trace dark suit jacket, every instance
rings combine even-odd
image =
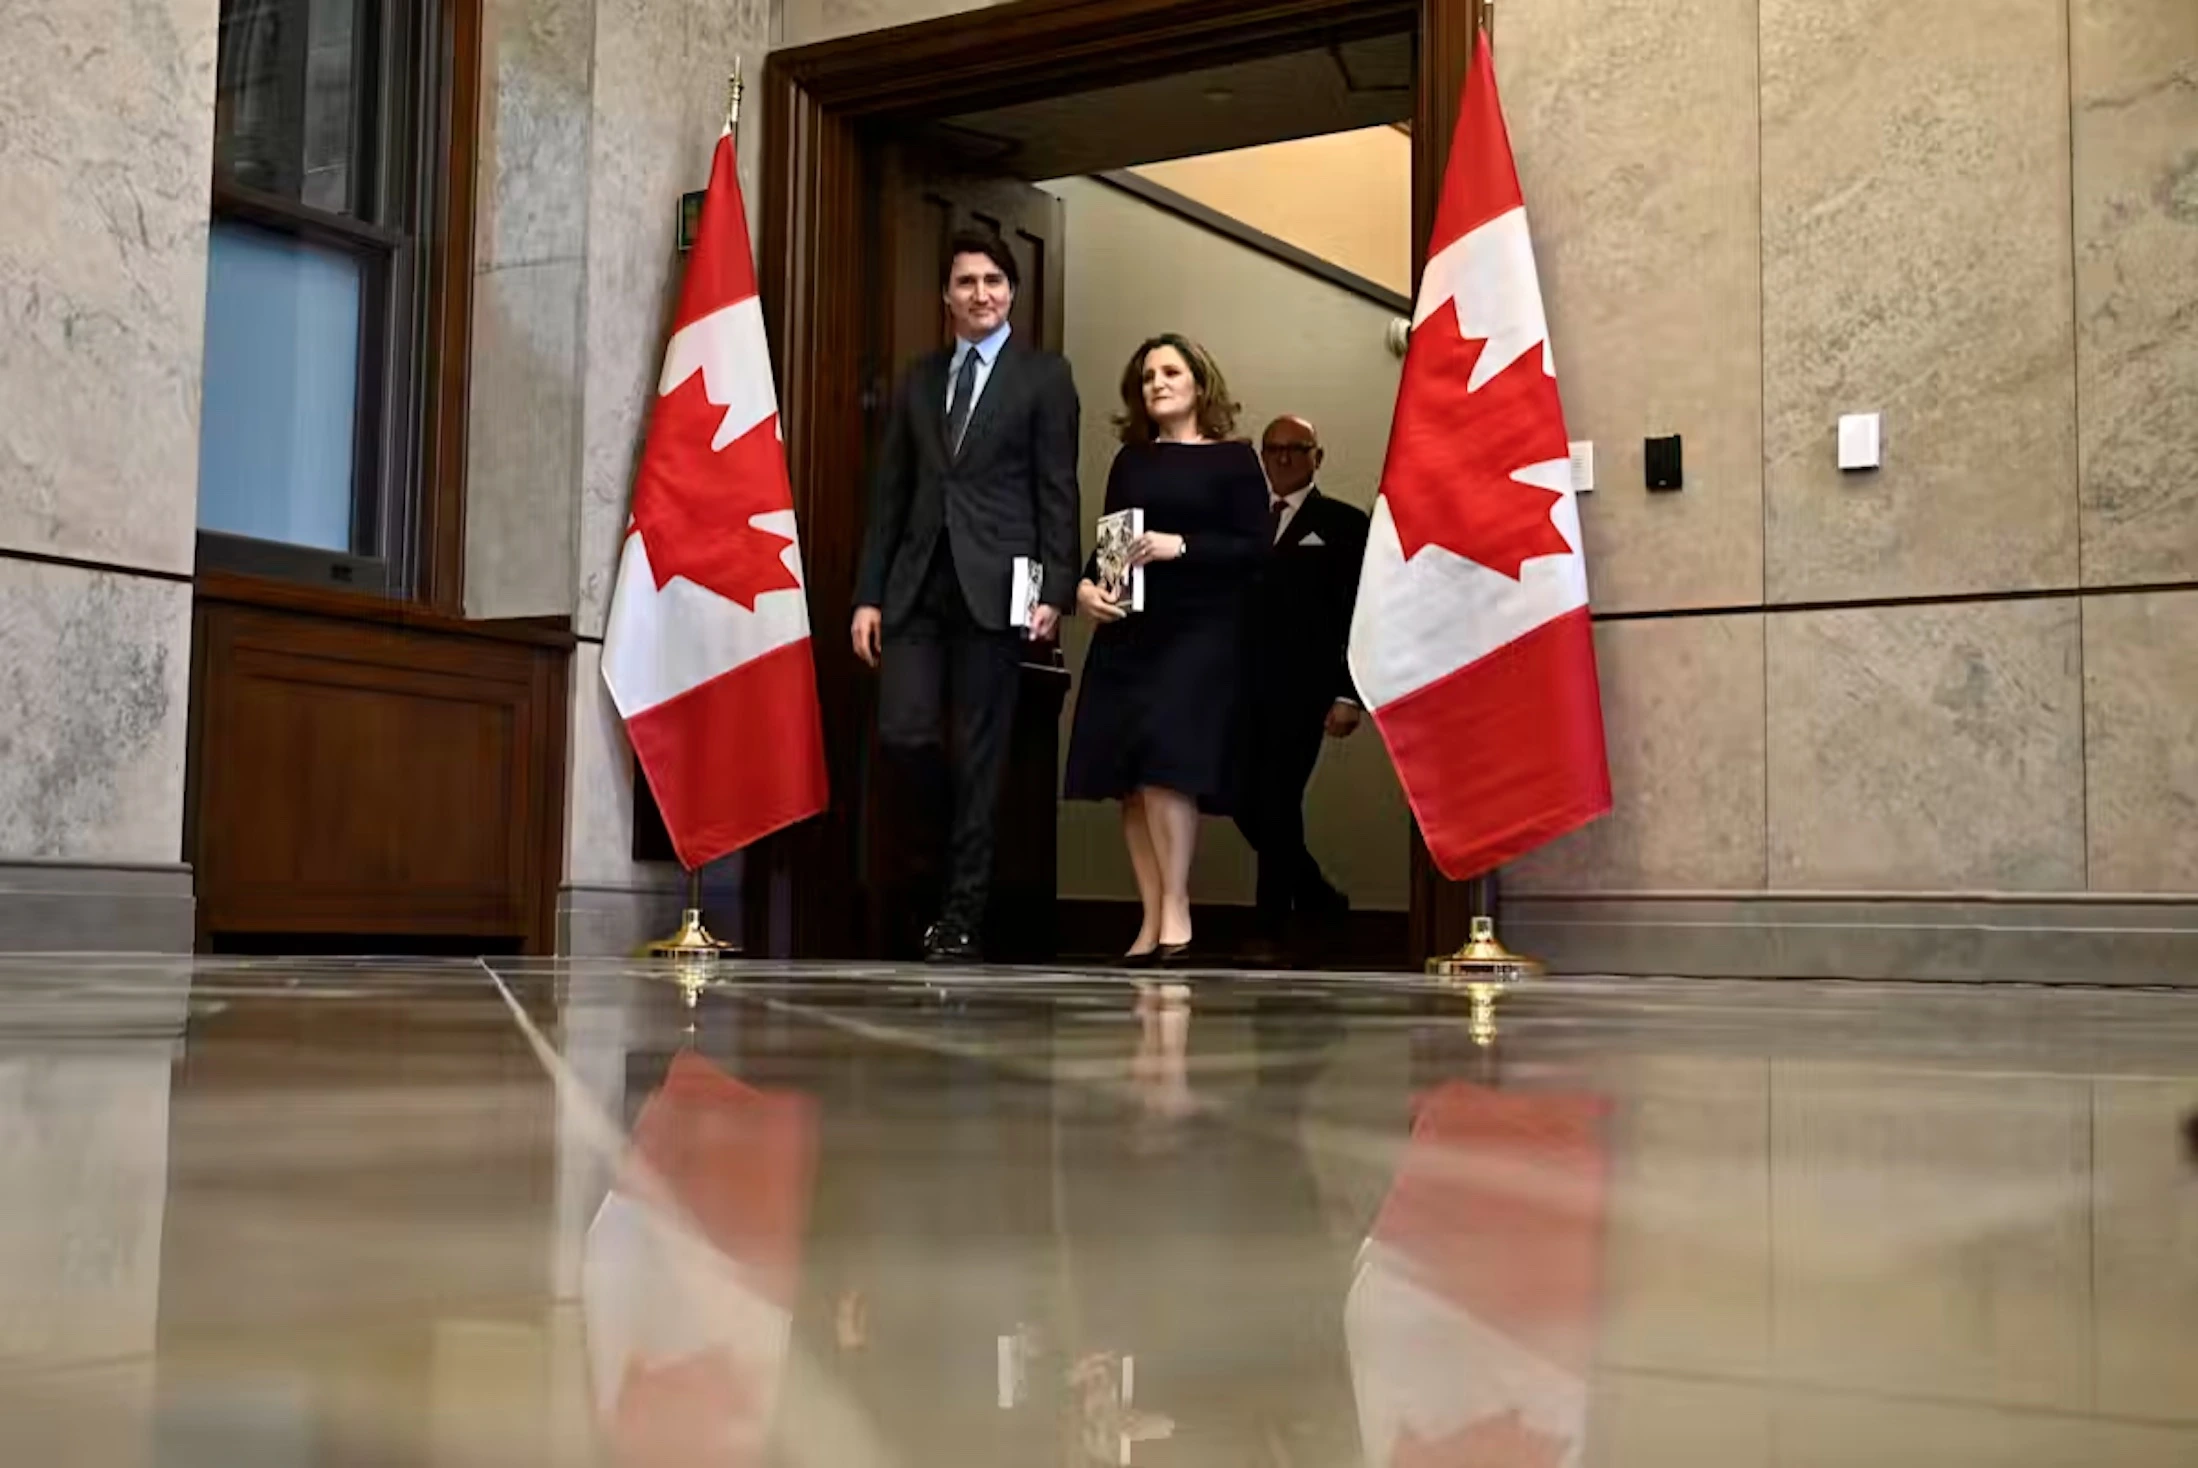
[[[963,591],[977,625],[996,630],[1007,628],[1011,563],[1017,555],[1036,557],[1045,570],[1039,600],[1065,611],[1072,607],[1081,558],[1077,472],[1079,404],[1070,369],[1060,356],[1019,345],[1012,334],[997,357],[970,418],[959,458],[949,453],[945,432],[952,349],[941,349],[922,358],[897,385],[876,473],[856,592],[856,605],[880,607],[888,633],[905,622],[917,600],[940,534],[946,534]]]
[[[1313,487],[1261,567],[1253,589],[1249,616],[1251,695],[1265,709],[1324,709],[1338,699],[1358,698],[1347,667],[1347,645],[1370,523],[1365,511],[1329,498]]]

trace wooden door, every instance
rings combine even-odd
[[[882,435],[893,382],[917,359],[951,339],[941,288],[947,245],[955,231],[975,225],[999,234],[1014,254],[1021,279],[1009,317],[1018,341],[1057,353],[1063,342],[1064,208],[1059,198],[1018,180],[965,176],[932,163],[904,144],[886,148],[885,186],[881,194],[886,289],[879,292],[876,339],[883,347],[865,397],[871,445]],[[1003,962],[1042,962],[1056,956],[1058,729],[1070,679],[1057,641],[1028,645],[1000,807],[993,893],[986,934],[988,957]],[[876,747],[873,716],[866,737],[862,852],[868,947],[877,956],[905,957],[917,952],[922,928],[935,914],[941,832],[918,830],[904,792],[897,792]],[[874,710],[874,685],[863,703]]]

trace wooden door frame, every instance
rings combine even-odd
[[[754,847],[744,881],[747,944],[757,954],[852,957],[849,900],[856,879],[853,752],[859,735],[856,664],[846,640],[867,490],[865,397],[873,350],[871,202],[879,191],[864,134],[875,126],[943,117],[1406,30],[1415,34],[1413,205],[1416,266],[1423,260],[1483,0],[1014,0],[936,20],[771,53],[760,90],[764,151],[760,290],[777,369],[783,429],[799,523],[835,799],[832,812]],[[1445,890],[1414,839],[1411,924],[1416,957],[1430,952],[1447,925]]]

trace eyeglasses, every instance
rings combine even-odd
[[[1286,457],[1312,454],[1316,449],[1316,445],[1304,443],[1286,443],[1282,444],[1263,444],[1261,451],[1264,456]]]

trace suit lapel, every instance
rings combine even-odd
[[[963,438],[960,457],[966,460],[981,446],[985,436],[1003,409],[1006,400],[1019,385],[1020,353],[1012,336],[1001,347],[984,382]]]
[[[1321,491],[1315,486],[1307,494],[1285,526],[1275,548],[1281,550],[1296,546],[1313,528],[1313,522],[1316,512],[1315,508],[1322,499]]]

